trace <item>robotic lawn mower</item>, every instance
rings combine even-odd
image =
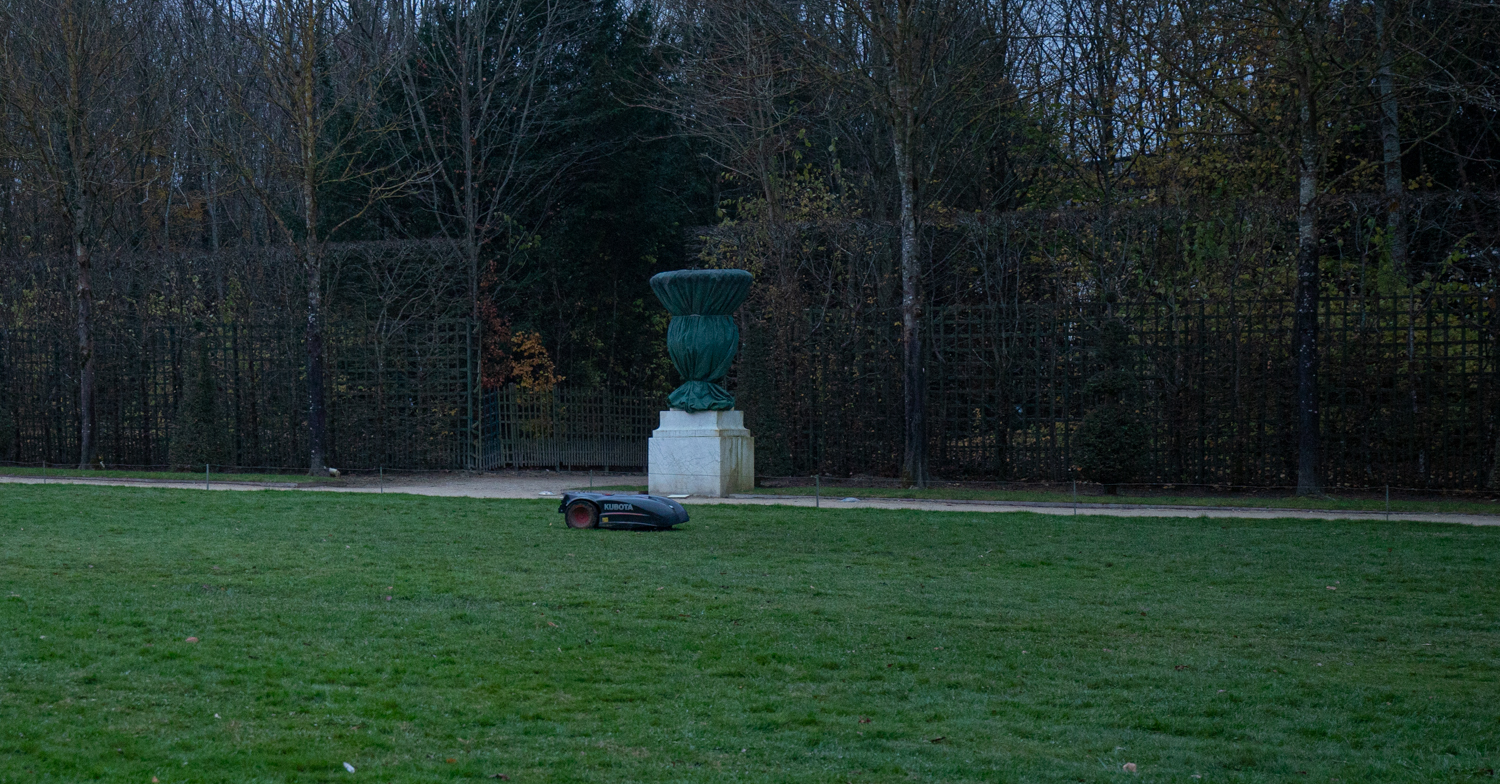
[[[582,492],[569,492],[564,494],[559,509],[568,527],[581,529],[598,528],[633,530],[667,530],[690,519],[680,502],[667,498],[643,494],[625,494]]]

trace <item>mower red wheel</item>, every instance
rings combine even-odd
[[[567,507],[564,514],[567,525],[571,528],[580,529],[594,528],[598,526],[599,518],[598,508],[590,502],[580,500],[572,503]]]

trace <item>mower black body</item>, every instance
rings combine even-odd
[[[564,514],[565,523],[572,528],[601,528],[631,530],[666,530],[689,520],[687,512],[678,501],[664,497],[642,494],[595,492],[566,492],[563,497],[558,511]]]

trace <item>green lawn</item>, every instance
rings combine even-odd
[[[554,502],[281,492],[210,493],[149,488],[0,485],[0,781],[247,782],[508,780],[513,781],[1085,781],[1487,781],[1500,760],[1500,529],[1414,524],[1149,519],[717,506],[691,507],[693,521],[671,534],[573,531],[563,528]]]
[[[1150,494],[1132,494],[1128,491],[1112,496],[1098,493],[1095,487],[1077,496],[1079,504],[1165,505],[1384,512],[1387,507],[1384,499],[1365,496],[1339,496],[1307,497],[1252,495],[1196,495],[1154,491]],[[923,489],[816,486],[800,486],[755,488],[752,494],[780,496],[812,496],[819,492],[825,498],[857,497],[870,498],[994,501],[1021,503],[1073,503],[1072,492],[1039,490],[992,490],[940,485]],[[1393,498],[1388,508],[1394,513],[1450,513],[1500,515],[1500,501],[1479,498],[1427,499],[1418,500]],[[595,490],[645,492],[645,485],[611,485],[591,488]]]
[[[104,470],[30,466],[0,466],[0,476],[33,476],[105,479],[150,479],[168,481],[202,482],[206,478],[203,472]],[[306,474],[230,473],[213,472],[209,474],[211,481],[229,481],[267,483],[293,483],[326,482],[333,481],[332,477],[320,476],[314,477]]]
[[[1126,491],[1116,496],[1081,492],[1077,499],[1079,503],[1093,504],[1178,505],[1255,508],[1318,509],[1344,511],[1386,511],[1385,499],[1365,496],[1327,496],[1319,497],[1177,494],[1162,492],[1135,494]],[[796,487],[756,488],[755,494],[811,496],[820,491],[824,497],[897,498],[1021,502],[1073,503],[1074,497],[1069,491],[1009,490],[983,490],[940,486],[923,489],[905,488],[858,488],[825,486],[819,489],[809,485]],[[1460,513],[1500,515],[1500,502],[1482,499],[1411,500],[1396,498],[1389,503],[1393,512],[1422,513]]]

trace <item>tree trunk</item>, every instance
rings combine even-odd
[[[81,227],[74,226],[73,249],[77,266],[76,298],[77,302],[76,337],[78,342],[79,380],[80,450],[79,467],[84,469],[93,467],[96,455],[96,427],[94,406],[95,394],[96,364],[95,342],[92,328],[93,316],[93,295],[91,275],[91,254],[83,239]]]
[[[471,340],[477,345],[477,353],[469,355],[469,362],[476,354],[478,359],[471,367],[470,388],[467,398],[467,419],[470,430],[468,435],[471,469],[482,470],[483,447],[482,424],[483,400],[483,362],[484,352],[480,297],[480,207],[475,174],[477,146],[473,125],[473,102],[471,66],[474,62],[471,51],[477,54],[483,51],[484,28],[477,29],[472,20],[462,18],[454,21],[458,26],[455,37],[462,44],[459,52],[460,64],[459,114],[463,162],[462,207],[464,218],[464,251],[469,277]]]
[[[1377,0],[1374,7],[1376,30],[1379,46],[1377,81],[1380,98],[1379,127],[1382,144],[1384,185],[1386,201],[1386,233],[1392,268],[1398,279],[1404,282],[1410,281],[1407,241],[1404,224],[1404,181],[1402,170],[1398,99],[1395,91],[1394,60],[1390,26],[1391,16],[1389,6],[1394,0]],[[1414,349],[1415,339],[1416,309],[1415,290],[1408,296],[1407,370],[1409,404],[1414,427],[1419,423],[1421,414],[1417,380],[1418,372]],[[1425,459],[1419,459],[1419,466],[1425,466]],[[1419,456],[1425,458],[1425,449]]]
[[[313,475],[327,474],[327,428],[325,398],[325,351],[321,307],[321,251],[317,239],[317,203],[314,183],[305,178],[302,186],[306,235],[302,247],[307,289],[307,318],[305,339],[307,370],[309,452],[309,472]]]
[[[921,312],[920,301],[921,270],[918,253],[917,220],[917,187],[913,143],[915,120],[913,112],[905,109],[893,129],[893,149],[900,186],[900,229],[902,292],[901,300],[904,403],[904,449],[902,469],[903,483],[921,488],[927,486],[927,433],[925,413],[926,386],[920,325]]]
[[[307,299],[308,305],[305,337],[307,394],[308,398],[309,472],[312,476],[327,474],[326,450],[325,357],[323,328],[321,316],[321,266],[311,247],[305,247],[304,253],[307,282]]]
[[[1300,141],[1299,178],[1297,279],[1294,321],[1297,387],[1296,398],[1298,437],[1297,496],[1322,494],[1318,475],[1319,427],[1318,351],[1317,346],[1319,290],[1317,216],[1317,128],[1313,121],[1312,99],[1305,81],[1300,92]]]
[[[1380,101],[1380,130],[1383,152],[1384,190],[1386,198],[1386,229],[1393,268],[1399,276],[1407,274],[1407,248],[1404,228],[1402,206],[1404,192],[1402,171],[1399,126],[1398,99],[1395,93],[1393,55],[1388,26],[1388,6],[1393,0],[1378,0],[1375,4],[1375,21],[1380,45],[1377,78]]]
[[[313,65],[319,54],[317,47],[320,20],[316,12],[302,19],[302,63],[297,75],[297,104],[296,133],[300,147],[298,165],[300,180],[304,237],[301,246],[307,290],[307,319],[305,340],[307,368],[309,471],[312,475],[327,475],[327,420],[325,394],[325,350],[321,304],[322,249],[319,234],[318,172],[319,158],[318,144],[319,110],[317,102],[316,79],[320,78]]]

